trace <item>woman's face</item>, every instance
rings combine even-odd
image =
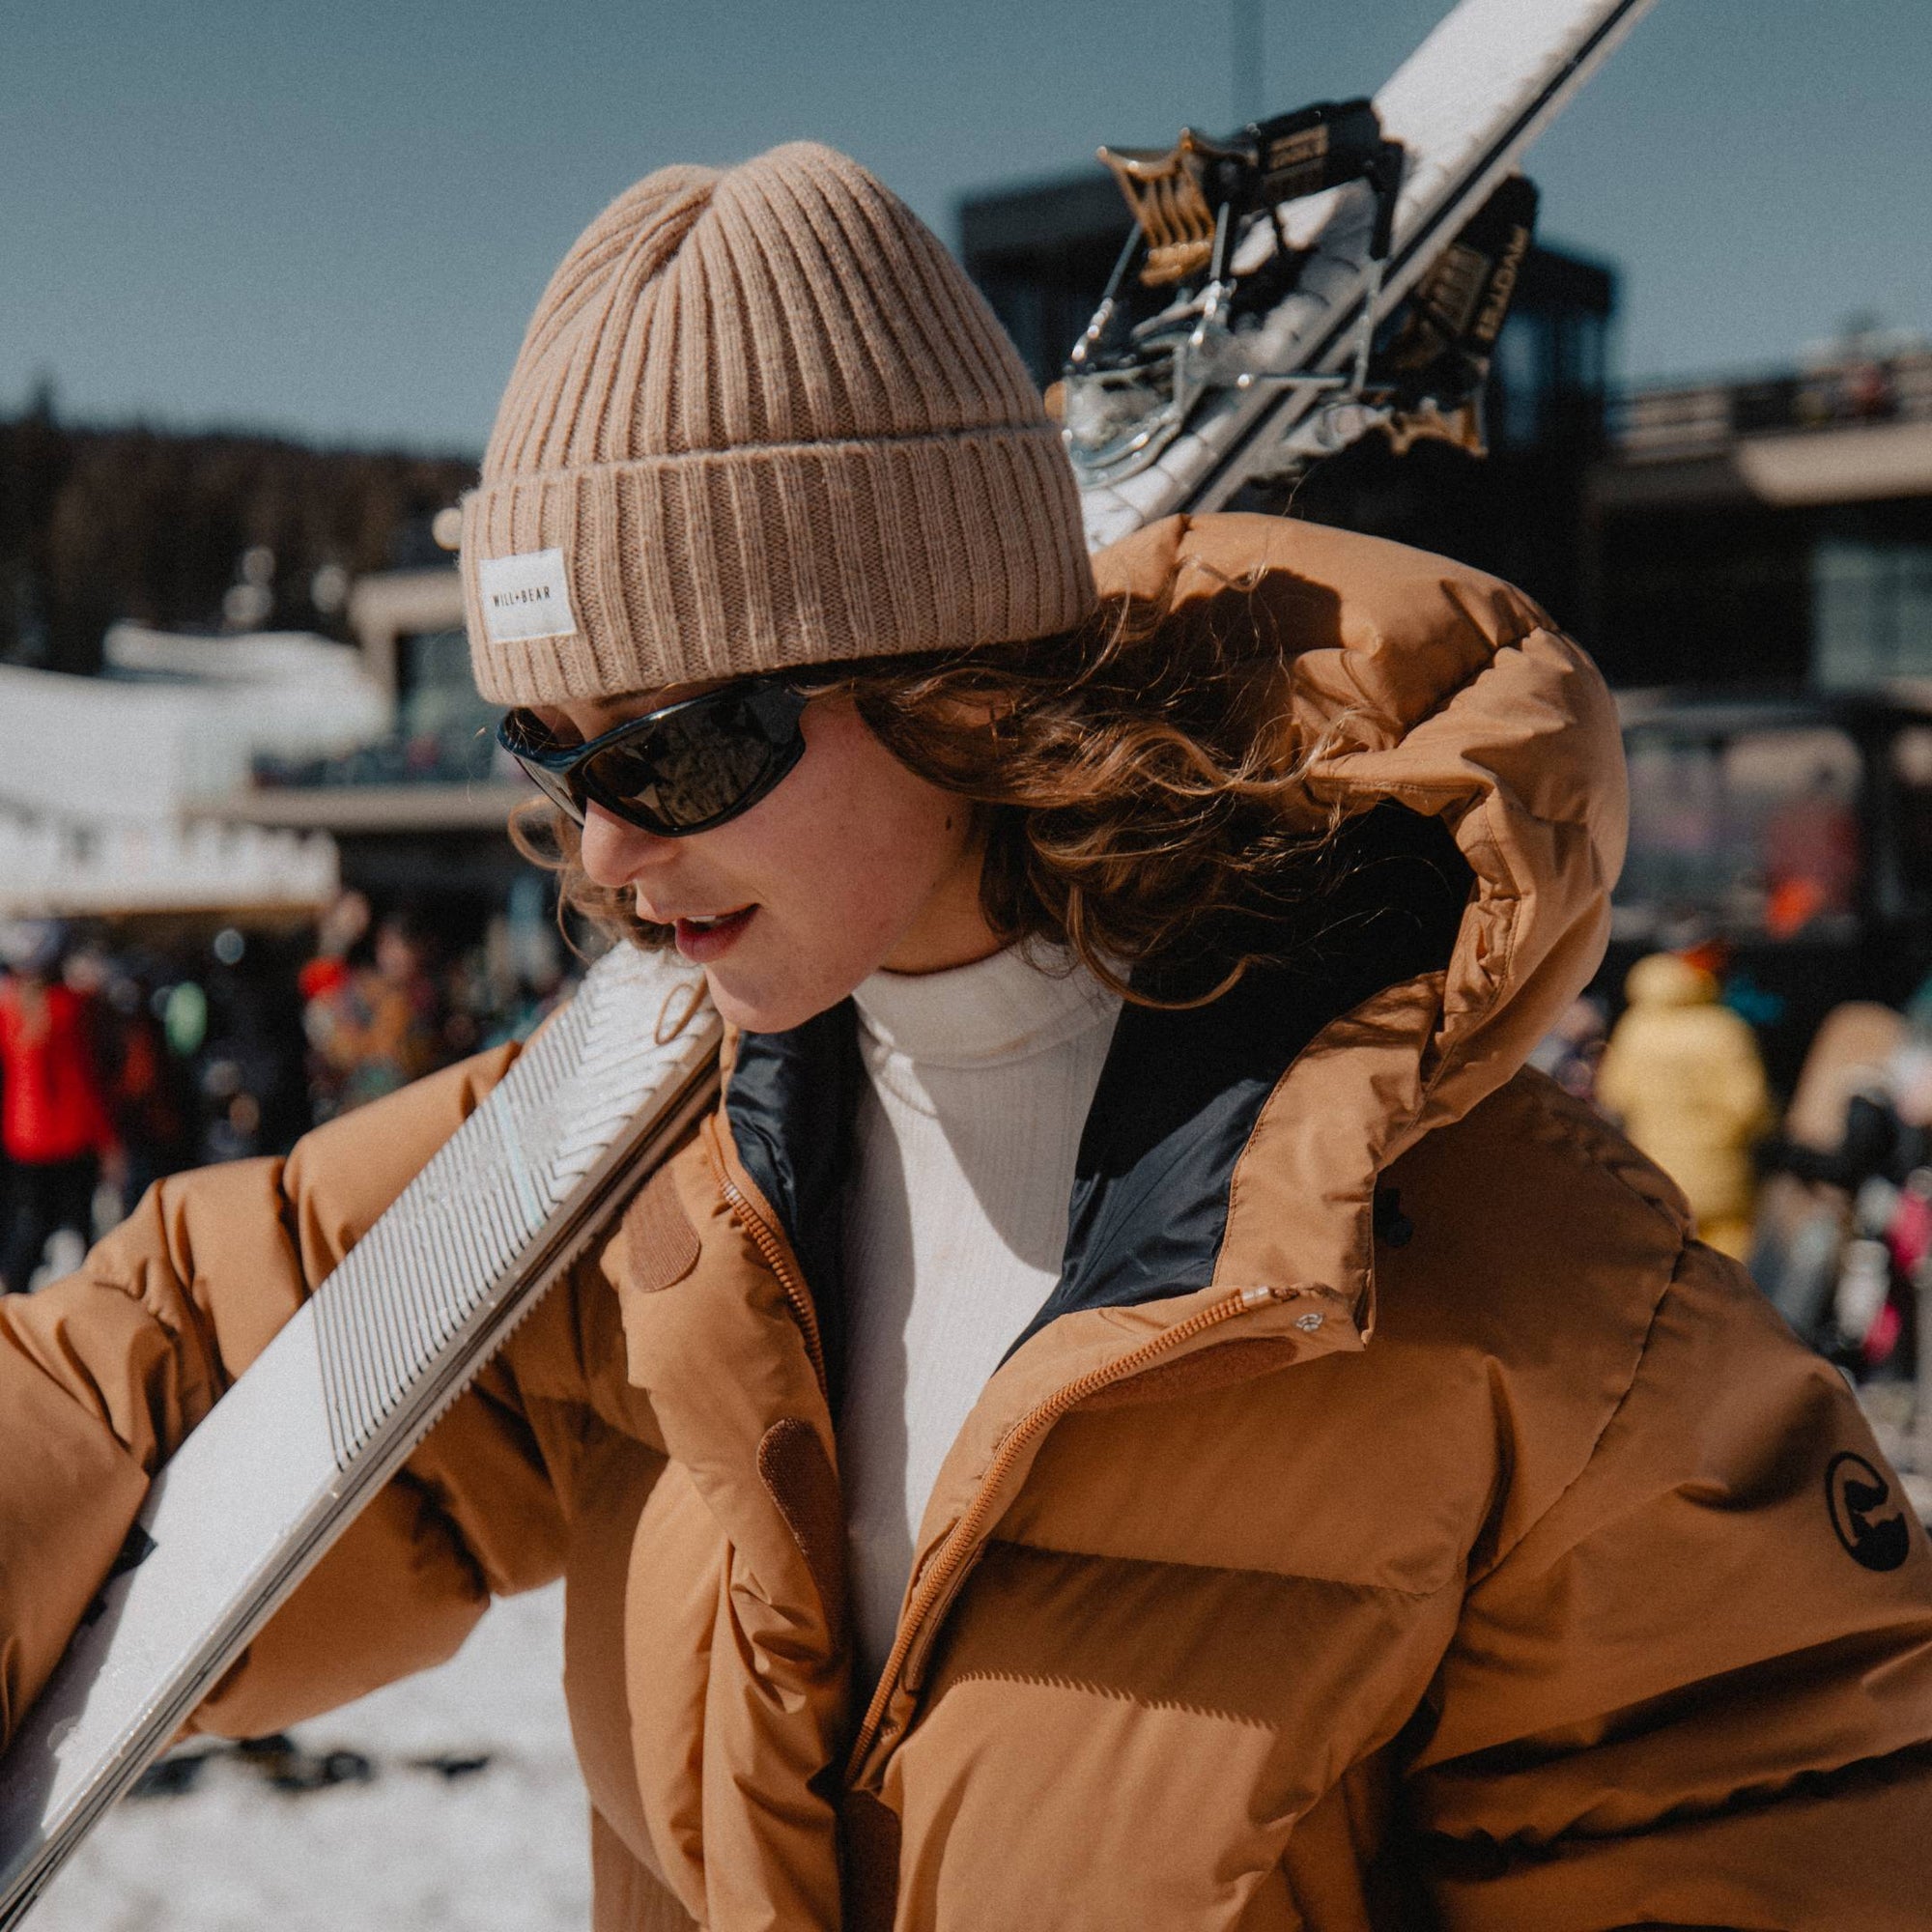
[[[582,864],[596,884],[631,891],[640,919],[674,926],[679,952],[702,967],[720,1012],[742,1028],[764,1032],[791,1028],[835,1005],[876,969],[920,973],[966,963],[997,950],[978,902],[981,857],[968,804],[909,772],[874,736],[847,696],[813,698],[802,716],[806,749],[796,767],[752,810],[709,831],[669,839],[634,827],[592,803],[582,836]],[[708,688],[694,684],[614,700],[544,706],[538,714],[558,734],[588,739],[648,710]]]

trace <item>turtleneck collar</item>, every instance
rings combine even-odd
[[[1122,1001],[1066,953],[1012,947],[966,966],[922,975],[875,972],[853,994],[864,1034],[878,1047],[920,1065],[961,1068],[986,1066],[1030,1058],[1116,1017]]]

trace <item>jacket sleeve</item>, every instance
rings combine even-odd
[[[96,1246],[78,1271],[34,1294],[0,1298],[0,1748],[47,1678],[125,1539],[156,1470],[509,1065],[515,1049],[501,1049],[432,1077],[312,1133],[286,1159],[248,1160],[167,1179],[150,1189],[129,1219]],[[275,1727],[451,1655],[487,1605],[489,1593],[546,1581],[562,1561],[559,1512],[508,1369],[494,1364],[256,1640],[202,1711],[200,1724],[243,1732]]]
[[[1636,1376],[1577,1480],[1474,1584],[1432,1699],[1435,1729],[1412,1763],[1409,1795],[1432,1856],[1431,1890],[1451,1932],[1599,1932],[1635,1926],[1897,1932],[1925,1925],[1932,1892],[1932,1549],[1840,1376],[1796,1341],[1740,1269],[1692,1243],[1658,1306]]]

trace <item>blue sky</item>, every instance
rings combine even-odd
[[[0,116],[0,412],[17,408],[40,372],[54,377],[63,414],[84,419],[262,426],[342,442],[479,449],[529,310],[556,260],[595,211],[635,178],[671,159],[725,161],[797,135],[831,140],[869,164],[950,240],[961,192],[1059,172],[1103,141],[1164,142],[1184,120],[1218,128],[1233,121],[1230,0],[953,0],[944,6],[887,0],[550,1],[540,8],[490,0],[45,1],[9,10],[0,37],[8,103]],[[1856,311],[1932,332],[1932,143],[1924,132],[1932,82],[1932,7],[1923,0],[1661,0],[1631,41],[1533,154],[1547,236],[1616,262],[1624,277],[1618,369],[1634,379],[1784,363]],[[1269,104],[1373,90],[1446,8],[1443,0],[1263,0]]]

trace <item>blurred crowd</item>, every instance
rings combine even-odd
[[[513,885],[507,905],[471,933],[435,908],[406,901],[382,906],[348,893],[307,931],[222,927],[163,937],[39,920],[0,923],[0,1292],[23,1292],[75,1264],[89,1240],[132,1210],[152,1182],[185,1167],[284,1151],[307,1129],[480,1049],[524,1036],[573,988],[575,964],[554,926],[543,881],[529,875]]]
[[[304,932],[244,931],[235,925],[166,943],[36,921],[0,926],[0,1284],[17,1293],[76,1264],[87,1240],[130,1211],[152,1182],[183,1167],[283,1151],[304,1131],[473,1052],[526,1034],[576,983],[541,880],[529,875],[468,942],[429,906],[346,895]],[[1793,1327],[1861,1378],[1912,1378],[1918,1363],[1921,1290],[1932,1307],[1932,985],[1902,1011],[1860,1001],[1835,1009],[1816,1034],[1788,1107],[1776,1106],[1750,1020],[1750,981],[1727,977],[1724,948],[1710,944],[1641,958],[1629,974],[1616,1023],[1596,998],[1579,999],[1536,1052],[1535,1065],[1613,1121],[1683,1188],[1704,1239],[1744,1262]]]
[[[1748,977],[1728,978],[1725,948],[1703,945],[1639,959],[1627,976],[1624,1008],[1612,1026],[1600,1001],[1579,999],[1535,1055],[1539,1067],[1616,1122],[1683,1190],[1703,1239],[1741,1260],[1793,1328],[1861,1381],[1915,1380],[1932,1306],[1932,980],[1900,1010],[1861,1000],[1833,1009],[1813,1036],[1788,1104],[1779,1108],[1766,1075],[1750,1016],[1757,994]]]

